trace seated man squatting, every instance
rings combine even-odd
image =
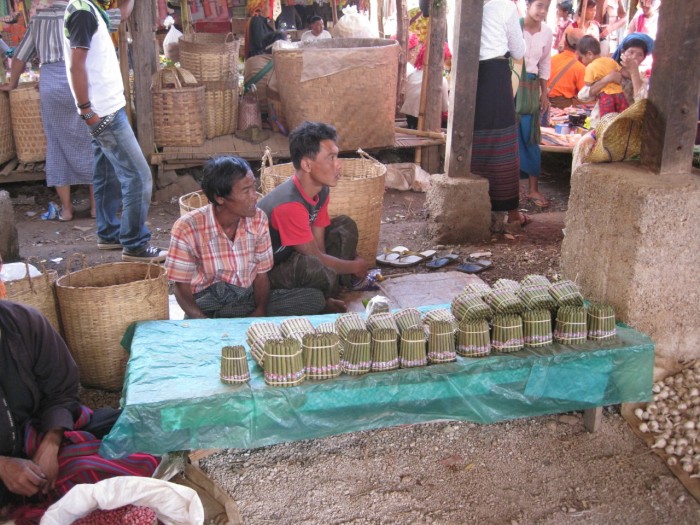
[[[330,188],[337,185],[341,175],[341,164],[338,157],[337,132],[333,126],[317,122],[304,122],[289,134],[290,154],[296,173],[273,190],[259,202],[258,206],[268,215],[274,255],[274,267],[270,273],[270,282],[273,289],[280,288],[309,287],[322,291],[326,301],[326,312],[346,312],[345,303],[336,298],[341,284],[348,288],[352,287],[352,276],[362,281],[367,275],[368,263],[357,254],[358,232],[356,223],[349,217],[342,215],[331,220],[329,214]]]
[[[0,520],[7,518],[19,520],[39,517],[48,506],[60,498],[76,484],[91,483],[121,475],[151,477],[159,461],[152,455],[137,453],[124,458],[112,460],[101,457],[98,452],[102,437],[110,431],[120,413],[117,409],[104,408],[93,411],[80,404],[78,368],[62,338],[39,311],[24,305],[5,300],[0,300],[0,424]]]
[[[326,301],[321,291],[312,287],[281,286],[271,290],[268,274],[274,265],[268,221],[264,212],[256,207],[257,196],[255,179],[248,163],[240,158],[224,156],[209,160],[203,168],[202,188],[210,203],[204,207],[191,211],[176,221],[171,232],[171,241],[165,265],[169,279],[174,282],[174,296],[188,318],[225,318],[255,316],[313,315],[320,313],[325,307]]]

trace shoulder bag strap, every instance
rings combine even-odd
[[[547,96],[562,77],[573,65],[577,60],[575,56],[570,62],[566,64],[562,70],[556,75],[549,86],[547,90]]]

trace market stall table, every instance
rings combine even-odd
[[[123,412],[110,434],[104,438],[101,453],[111,458],[139,451],[160,455],[170,451],[210,448],[252,448],[297,440],[317,438],[349,432],[442,419],[451,419],[486,423],[651,399],[654,347],[648,337],[626,326],[618,326],[618,337],[608,342],[589,342],[576,346],[556,345],[475,359],[459,357],[452,363],[355,376],[342,375],[334,380],[304,383],[291,389],[265,386],[261,369],[249,358],[251,382],[237,387],[219,382],[221,346],[244,344],[246,328],[259,318],[170,321],[138,322],[132,337],[124,339],[130,353],[122,401]],[[314,325],[336,319],[336,314],[309,317]],[[266,318],[278,322],[283,318]]]

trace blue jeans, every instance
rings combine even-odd
[[[152,190],[152,177],[150,168],[142,152],[127,118],[125,109],[121,108],[117,113],[114,119],[97,137],[93,137],[92,142],[94,157],[94,172],[93,176],[96,212],[97,235],[100,240],[110,242],[120,242],[125,251],[138,252],[150,242],[151,234],[146,225]],[[116,216],[121,202],[122,207],[121,220]],[[96,128],[99,124],[90,127],[92,131]]]

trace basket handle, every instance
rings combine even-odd
[[[51,285],[47,269],[44,262],[36,256],[30,256],[25,260],[26,276],[32,293],[36,293],[34,290],[33,281],[29,271],[29,262],[34,261],[38,263],[41,267],[41,271],[45,280],[47,286],[49,289]]]
[[[224,43],[225,42],[228,43],[229,41],[229,37],[231,37],[231,41],[235,40],[234,36],[232,32],[230,32],[226,35]]]
[[[161,89],[163,88],[163,79],[166,73],[173,73],[173,76],[176,89],[182,89],[181,74],[177,67],[171,66],[165,66],[158,74],[158,88]]]
[[[270,149],[267,145],[261,161],[261,172],[266,168],[272,168],[274,165],[274,161]]]
[[[146,274],[144,278],[144,280],[151,280],[156,279],[161,276],[160,275],[160,263],[158,263],[152,260],[149,260],[148,263]],[[159,268],[158,274],[154,278],[151,274],[151,268],[155,266],[155,267]]]
[[[357,153],[362,159],[371,161],[378,164],[381,164],[378,160],[368,154],[363,150],[360,148],[358,148]]]
[[[79,259],[81,263],[81,270],[88,268],[86,255],[82,253],[75,253],[71,255],[67,258],[65,270],[65,275],[69,275],[71,273],[71,269],[74,261]]]

